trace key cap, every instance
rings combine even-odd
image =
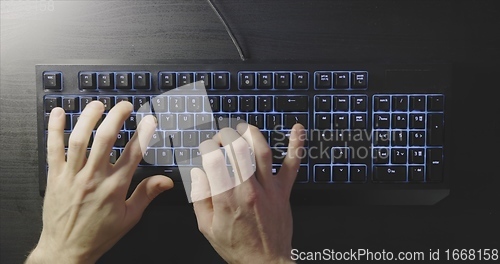
[[[114,89],[114,74],[112,73],[100,73],[97,75],[98,81],[98,89]]]
[[[257,88],[260,89],[271,89],[272,87],[273,82],[272,81],[272,74],[270,73],[263,73],[259,72],[258,74],[257,72]]]
[[[61,99],[60,97],[56,97],[50,98],[51,97],[46,97],[44,100],[45,110],[48,114],[49,113],[56,107],[60,107],[61,105]]]
[[[266,117],[267,121],[266,128],[268,130],[281,130],[282,126],[282,115],[278,114],[267,114]]]
[[[427,156],[426,166],[427,170],[426,173],[427,177],[427,181],[434,182],[441,182],[443,179],[443,150],[440,148],[429,148],[431,149],[427,149],[426,158]]]
[[[308,115],[306,114],[285,114],[283,118],[284,120],[284,128],[287,129],[291,129],[295,124],[299,123],[302,124],[306,129],[308,126]]]
[[[352,72],[351,75],[351,87],[354,89],[360,89],[367,88],[368,80],[368,76],[367,72]]]
[[[395,129],[406,129],[408,126],[408,118],[406,114],[392,114],[392,128]]]
[[[292,88],[295,89],[307,89],[308,87],[309,82],[308,79],[308,73],[306,72],[293,72],[292,75]]]
[[[329,166],[315,166],[315,168],[314,173],[315,171],[314,177],[314,181],[317,182],[330,182],[331,180],[331,167]]]
[[[406,164],[407,162],[407,150],[403,148],[393,148],[392,151],[391,158],[392,156],[392,163],[395,164]]]
[[[57,90],[61,90],[62,88],[62,74],[60,73],[47,72],[43,74],[43,83],[44,89]]]
[[[260,129],[264,129],[264,114],[249,114],[248,119],[248,123],[251,125],[255,126]]]
[[[315,75],[315,84],[317,89],[328,89],[332,88],[332,73],[328,72],[316,72]]]
[[[210,73],[197,72],[195,78],[196,76],[196,82],[200,82],[199,81],[203,82],[203,87],[206,89],[211,89],[212,87],[212,74]]]
[[[407,146],[407,131],[400,131],[394,130],[396,131],[392,131],[391,136],[391,142],[393,146]]]
[[[392,106],[393,111],[407,111],[408,107],[408,100],[407,96],[393,96],[392,99],[393,99]]]
[[[197,130],[211,130],[213,121],[212,119],[212,115],[208,114],[196,114],[195,117],[195,125]]]
[[[163,131],[155,131],[152,136],[150,141],[149,144],[150,147],[164,147],[165,145],[165,136]]]
[[[334,101],[334,111],[348,111],[349,109],[349,101],[347,96],[335,96],[333,97]]]
[[[388,96],[374,96],[374,110],[377,111],[390,111],[390,97]]]
[[[119,89],[131,89],[132,87],[132,74],[130,73],[117,73],[116,76],[116,88]]]
[[[258,96],[257,99],[257,108],[259,112],[268,112],[273,110],[273,101],[271,96]]]
[[[367,110],[366,97],[364,96],[352,96],[351,99],[351,110],[357,112],[363,112]]]
[[[428,96],[427,101],[427,107],[428,111],[443,111],[444,109],[444,97],[441,95],[431,95],[433,96]]]
[[[166,131],[164,136],[165,140],[165,146],[171,148],[181,147],[181,133],[177,131]]]
[[[142,165],[155,165],[156,161],[156,153],[155,149],[147,149],[144,153],[140,163]]]
[[[229,115],[227,114],[217,114],[219,115],[214,115],[215,127],[218,131],[219,130],[226,127],[230,127],[230,122]]]
[[[110,162],[111,164],[115,164],[118,159],[120,154],[119,150],[115,149],[113,149],[112,151],[111,149],[110,156]]]
[[[225,112],[233,112],[237,111],[238,107],[238,100],[236,96],[223,96],[222,99],[222,111]]]
[[[186,147],[198,147],[199,143],[199,132],[197,131],[183,131],[183,146]]]
[[[424,162],[424,149],[419,148],[417,149],[410,149],[410,154],[409,159],[410,157],[409,163],[414,164],[423,164]]]
[[[435,113],[437,114],[428,114],[427,117],[428,121],[427,126],[427,144],[430,146],[438,146],[443,145],[444,133],[443,124],[444,126],[444,115],[439,113]]]
[[[389,161],[389,152],[387,148],[373,148],[373,163],[376,164],[387,164]]]
[[[151,80],[150,73],[146,72],[137,72],[135,73],[134,74],[134,87],[135,89],[144,90],[148,90],[151,88],[150,83]],[[118,89],[118,85],[117,83],[117,87]]]
[[[307,166],[300,166],[298,170],[296,179],[295,180],[296,183],[305,183],[309,181],[308,168]]]
[[[349,73],[347,72],[334,72],[333,75],[334,83],[333,88],[336,89],[345,89],[349,88]]]
[[[281,112],[304,112],[308,111],[308,97],[306,96],[276,96],[275,99],[275,110]]]
[[[200,131],[200,143],[204,141],[205,140],[212,139],[213,137],[216,133],[216,131]]]
[[[239,81],[240,81],[239,85],[240,89],[254,89],[255,87],[255,74],[253,73],[239,73]]]
[[[315,110],[318,112],[330,112],[332,109],[331,97],[329,96],[317,96],[315,99]]]
[[[230,117],[230,126],[234,129],[236,129],[237,125],[241,123],[246,123],[246,118],[247,120],[246,114],[231,114]]]
[[[365,129],[366,127],[367,118],[366,114],[351,114],[351,129]]]
[[[135,130],[137,127],[138,123],[136,119],[136,115],[130,115],[125,121],[125,128],[128,130]]]
[[[340,147],[336,147],[332,148],[332,163],[335,164],[347,164],[349,159],[349,152],[350,152],[348,148]]]
[[[178,73],[178,85],[179,87],[182,86],[189,84],[193,82],[193,73]]]
[[[410,129],[424,129],[425,127],[425,121],[426,123],[425,115],[423,114],[410,114]]]
[[[178,149],[178,148],[174,150],[175,155],[174,158],[175,164],[180,165],[189,165],[190,163],[191,157],[191,153],[189,149]]]
[[[348,168],[347,166],[334,166],[332,167],[333,171],[332,180],[335,182],[347,182],[349,173]]]
[[[87,96],[83,96],[81,97],[80,98],[80,111],[83,111],[86,106],[91,102],[97,99],[96,97]]]
[[[178,117],[178,125],[179,129],[184,130],[188,129],[193,129],[194,127],[194,114],[179,114]]]
[[[96,75],[95,73],[83,72],[79,74],[79,88],[82,90],[95,90],[97,87],[96,79]]]
[[[379,146],[389,146],[390,144],[390,140],[389,131],[385,130],[376,130],[378,131],[374,131],[374,145]]]
[[[143,113],[148,113],[152,110],[150,110],[149,100],[150,100],[149,96],[136,96],[135,95],[133,105],[134,103],[134,111],[137,112],[139,111]]]
[[[220,110],[220,97],[218,96],[208,96],[208,100],[209,104],[205,104],[205,111],[208,112],[219,112]]]
[[[170,96],[169,99],[169,104],[170,112],[184,112],[185,110],[185,98],[181,96]]]
[[[155,113],[159,113],[168,112],[168,97],[166,96],[156,96],[158,97],[154,97],[150,103],[151,103],[152,109]]]
[[[410,111],[425,111],[425,96],[410,96]]]
[[[105,111],[109,111],[114,105],[114,97],[101,97],[103,96],[99,97],[99,101],[104,105],[104,109]]]
[[[191,149],[191,162],[194,166],[195,165],[201,166],[202,164],[202,155],[198,148],[194,148],[196,149]]]
[[[115,147],[125,147],[125,146],[128,141],[128,132],[121,131],[117,134],[117,138],[114,144]]]
[[[425,132],[423,131],[411,131],[410,134],[410,146],[424,146],[425,144]]]
[[[253,96],[243,96],[239,98],[240,100],[239,107],[241,112],[254,112],[255,110],[255,100]]]
[[[123,101],[127,101],[131,103],[133,103],[132,98],[133,97],[127,96],[117,96],[116,99],[116,104],[117,104]]]
[[[389,129],[390,125],[389,117],[390,118],[389,114],[375,114],[374,117],[374,127],[377,128]]]
[[[362,182],[366,181],[366,167],[364,166],[351,166],[350,169],[350,181],[353,182]]]
[[[406,181],[406,167],[404,166],[375,166],[374,169],[374,181],[387,182],[397,182]]]
[[[285,148],[271,148],[273,154],[272,156],[272,160],[273,164],[282,164],[283,161],[287,154],[287,149]]]
[[[229,89],[229,73],[214,73],[214,89]]]
[[[162,148],[158,149],[156,149],[157,164],[161,166],[169,165],[173,165],[174,163],[173,157],[173,153],[172,149]]]
[[[275,73],[275,77],[274,75],[275,81],[275,88],[278,89],[289,89],[290,87],[290,73]]]
[[[200,96],[188,96],[187,99],[187,111],[190,112],[201,112],[203,109],[203,98]]]
[[[77,112],[79,111],[79,107],[78,102],[79,104],[79,98],[77,97],[64,97],[62,101],[62,108],[67,112]]]
[[[348,127],[348,114],[334,114],[333,117],[333,125],[334,129],[347,129]]]
[[[315,128],[318,129],[332,129],[332,125],[331,118],[332,118],[331,114],[316,114],[315,117]]]
[[[410,166],[409,169],[409,178],[408,176],[409,181],[416,182],[420,182],[424,181],[424,167],[422,166]]]
[[[160,89],[163,90],[168,90],[172,89],[176,87],[176,77],[175,73],[169,72],[160,72],[159,76],[160,82]]]

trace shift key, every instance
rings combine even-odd
[[[276,96],[275,99],[275,110],[279,112],[304,112],[308,111],[308,96]]]

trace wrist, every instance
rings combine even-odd
[[[25,263],[26,264],[54,264],[58,263],[73,264],[88,264],[95,263],[95,261],[79,256],[73,254],[68,250],[60,249],[62,250],[56,250],[53,248],[42,243],[39,243],[35,248],[29,255]]]

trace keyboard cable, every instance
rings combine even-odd
[[[212,3],[212,0],[207,0],[208,3],[211,7],[221,22],[224,26],[228,34],[237,50],[242,61],[246,61],[246,58],[238,42],[224,18],[221,14],[217,7]]]

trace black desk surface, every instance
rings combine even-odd
[[[294,247],[304,250],[376,248],[394,251],[410,251],[455,248],[499,248],[498,163],[498,105],[492,93],[499,89],[498,72],[499,46],[498,25],[500,13],[495,1],[349,1],[259,0],[247,1],[215,0],[248,55],[254,61],[279,60],[297,60],[343,62],[417,62],[448,61],[453,63],[453,117],[448,128],[457,132],[449,139],[453,144],[453,178],[451,195],[440,204],[428,207],[414,206],[294,207]],[[35,63],[103,59],[138,60],[205,59],[240,59],[223,27],[204,0],[172,0],[168,1],[1,1],[0,164],[0,263],[21,263],[27,253],[36,243],[41,227],[41,198],[38,193],[35,111]],[[102,259],[102,263],[162,263],[171,262],[220,263],[220,259],[196,228],[196,222],[191,206],[149,207],[139,224]]]

